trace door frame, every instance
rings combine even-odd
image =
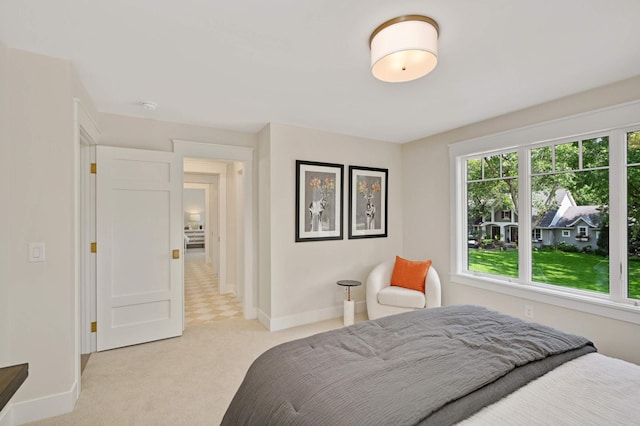
[[[242,163],[244,172],[243,207],[244,237],[242,243],[241,253],[244,259],[243,273],[238,283],[239,289],[242,296],[242,302],[245,319],[256,319],[258,311],[257,260],[257,219],[254,215],[255,198],[253,189],[254,185],[254,148],[248,147],[205,143],[176,139],[172,139],[174,153],[180,157],[180,164],[183,169],[184,157],[206,158],[214,160],[222,160],[233,161]],[[185,171],[181,170],[182,176]]]
[[[76,300],[76,345],[77,361],[75,383],[77,383],[77,398],[80,392],[80,378],[81,372],[80,355],[84,353],[94,353],[97,349],[95,334],[91,332],[91,322],[96,321],[96,311],[95,255],[90,253],[89,249],[95,235],[95,187],[86,183],[94,180],[89,170],[90,164],[95,157],[95,147],[98,143],[100,131],[95,121],[77,97],[74,101],[75,135],[74,135],[76,150],[75,158],[76,168],[75,186],[76,196],[76,244],[75,255],[77,268],[75,278]],[[257,261],[257,223],[254,216],[253,148],[193,142],[181,140],[173,140],[175,153],[181,157],[181,165],[184,161],[184,157],[195,157],[243,162],[246,173],[244,181],[244,223],[249,224],[244,235],[244,255],[245,259],[243,289],[243,310],[245,319],[256,319],[258,314]]]
[[[92,198],[95,193],[95,188],[92,184],[90,165],[95,155],[95,147],[98,143],[100,132],[97,124],[79,98],[73,98],[74,122],[74,210],[75,240],[74,257],[75,261],[74,276],[75,302],[75,367],[74,365],[76,390],[75,399],[79,397],[81,390],[81,367],[80,358],[82,354],[95,351],[91,350],[92,342],[95,349],[95,340],[91,334],[91,321],[96,309],[92,309],[91,299],[96,297],[92,292],[95,287],[95,256],[90,253],[90,244],[95,233],[95,210],[92,206]]]

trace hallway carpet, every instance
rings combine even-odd
[[[190,249],[185,253],[185,275],[184,279],[185,291],[185,327],[217,321],[243,318],[243,311],[234,294],[220,294],[218,275],[213,275],[211,264],[205,263],[203,251]]]

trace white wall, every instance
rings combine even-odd
[[[0,211],[0,342],[5,342],[9,342],[10,321],[9,312],[9,262],[10,242],[8,236],[11,225],[9,219],[9,208],[3,207]],[[0,198],[4,200],[9,197],[11,177],[9,172],[10,158],[10,142],[8,132],[9,96],[0,96]],[[7,58],[8,52],[6,46],[0,42],[0,93],[5,94],[8,89],[8,62]],[[0,366],[9,365],[11,361],[9,344],[3,343],[0,346]],[[8,206],[4,202],[3,206]]]
[[[73,218],[73,124],[69,67],[67,62],[14,50],[9,50],[9,97],[11,101],[8,127],[10,143],[8,168],[12,183],[5,206],[10,206],[8,240],[10,244],[8,290],[10,334],[9,342],[12,362],[30,362],[30,376],[17,395],[16,400],[23,400],[70,390],[73,383],[73,351],[75,337],[73,333],[73,228],[70,218]],[[27,248],[29,242],[44,242],[46,246],[46,262],[30,264],[27,260]]]
[[[270,224],[270,242],[261,241],[261,255],[267,249],[271,255],[270,270],[262,269],[261,280],[268,280],[270,288],[270,327],[275,329],[342,315],[342,294],[335,281],[342,279],[355,279],[364,282],[373,265],[402,253],[402,169],[401,146],[397,144],[275,124],[269,126],[268,147],[260,147],[260,165],[267,161],[264,150],[268,150],[269,178],[264,184],[260,181],[260,192],[269,193],[269,214],[261,218],[261,227],[266,219]],[[347,212],[345,208],[344,239],[339,241],[295,242],[295,160],[317,161],[343,164],[345,168],[343,207],[348,206],[348,165],[355,165],[389,169],[388,237],[352,240],[347,239]],[[364,285],[352,293],[357,303],[365,300]],[[269,237],[266,233],[261,233],[261,238]],[[261,134],[261,142],[266,141],[265,137]]]
[[[235,162],[227,166],[227,243],[226,247],[227,255],[227,289],[233,293],[238,294],[238,283],[241,282],[238,269],[240,265],[243,265],[243,260],[239,257],[240,239],[240,229],[244,226],[242,214],[238,209],[239,198],[242,197],[243,191],[238,189],[238,180],[242,178],[238,175],[239,163]]]
[[[258,133],[258,180],[259,184],[258,191],[258,199],[259,211],[258,213],[259,223],[267,225],[259,226],[259,234],[258,239],[259,247],[258,270],[259,292],[258,308],[261,322],[268,323],[271,315],[271,225],[271,191],[270,178],[271,174],[270,159],[270,153],[271,149],[270,140],[270,125],[268,125]]]
[[[244,299],[243,287],[239,284],[245,282],[245,270],[244,266],[245,262],[244,246],[245,236],[245,229],[247,225],[243,221],[244,209],[244,202],[245,196],[244,185],[245,177],[243,164],[239,162],[234,162],[230,168],[233,178],[229,180],[230,184],[234,186],[233,194],[234,200],[233,205],[228,206],[231,212],[230,214],[236,221],[234,240],[236,242],[235,251],[235,256],[231,256],[236,259],[235,272],[235,286],[232,290],[239,298],[240,300]]]
[[[3,126],[2,170],[4,183],[0,185],[0,195],[4,206],[10,206],[2,220],[2,234],[0,295],[3,325],[0,329],[3,348],[0,352],[3,364],[29,363],[29,377],[11,403],[36,401],[22,410],[14,410],[14,421],[37,420],[43,398],[57,396],[54,409],[63,412],[72,408],[74,404],[79,350],[76,344],[76,301],[75,278],[77,267],[75,256],[76,231],[75,216],[75,157],[77,149],[74,138],[73,97],[79,97],[91,112],[93,107],[69,62],[13,49],[3,50],[2,70]],[[31,241],[46,243],[46,261],[39,263],[27,262],[28,245]]]
[[[450,218],[449,159],[448,144],[453,143],[589,111],[608,106],[640,99],[640,77],[628,80],[472,125],[403,145],[404,183],[404,253],[410,257],[430,257],[442,272],[443,288],[443,304],[448,305],[466,303],[480,304],[519,317],[524,317],[524,300],[450,282],[448,275],[450,262]],[[602,353],[640,363],[640,326],[542,303],[526,301],[534,307],[534,320],[566,331],[584,335],[591,339]]]
[[[215,144],[255,147],[257,142],[256,134],[216,129],[208,127],[154,120],[151,113],[149,118],[128,117],[114,114],[99,113],[97,117],[102,134],[99,143],[103,145],[164,151],[173,151],[172,139],[176,139]]]
[[[258,257],[258,293],[260,296],[258,302],[258,309],[260,321],[267,325],[271,316],[271,160],[270,156],[271,150],[271,125],[268,125],[258,132],[258,180],[259,184],[258,191],[258,251],[260,254]]]

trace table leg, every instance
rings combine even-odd
[[[354,324],[354,310],[355,304],[353,300],[344,300],[344,319],[343,317],[344,326],[348,326]]]

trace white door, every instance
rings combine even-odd
[[[97,146],[96,154],[97,171],[96,176],[97,292],[97,351],[105,350],[182,335],[183,325],[182,258],[183,247],[181,193],[182,181],[182,168],[174,153]]]

